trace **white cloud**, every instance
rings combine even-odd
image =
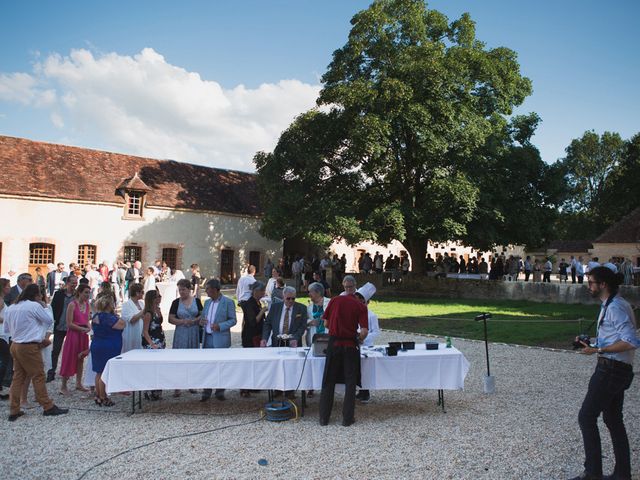
[[[55,126],[74,139],[74,143],[90,146],[85,139],[100,139],[108,148],[122,152],[244,170],[253,170],[252,158],[257,150],[272,150],[281,133],[297,115],[314,106],[320,87],[295,80],[283,80],[274,84],[264,84],[252,90],[240,85],[232,89],[223,89],[219,83],[201,78],[199,74],[167,63],[164,57],[149,47],[134,56],[125,56],[114,53],[95,55],[86,49],[72,50],[68,56],[53,54],[36,64],[33,75],[25,73],[0,74],[0,100],[17,102],[51,110],[50,119]]]

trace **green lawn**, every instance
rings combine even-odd
[[[481,313],[490,312],[494,317],[488,321],[489,341],[562,348],[570,348],[573,337],[588,326],[597,315],[599,310],[598,305],[580,305],[550,304],[521,301],[497,301],[401,298],[382,297],[371,301],[370,308],[379,316],[381,328],[428,334],[476,339],[483,339],[483,322],[475,322],[472,318]],[[594,333],[593,327],[589,333]]]

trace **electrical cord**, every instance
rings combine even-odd
[[[159,438],[153,441],[133,447],[118,453],[92,466],[81,474],[77,480],[81,480],[94,470],[117,458],[132,452],[146,447],[164,442],[170,440],[181,438],[185,438],[197,436],[224,430],[226,429],[244,426],[257,423],[264,418],[264,413],[257,419],[246,422],[228,425],[211,429]]]

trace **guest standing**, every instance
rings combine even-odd
[[[46,310],[38,285],[31,284],[25,287],[16,304],[6,310],[5,319],[9,335],[12,339],[11,354],[13,358],[14,374],[10,392],[10,408],[9,421],[14,421],[25,413],[20,410],[20,401],[24,383],[26,378],[32,378],[36,400],[44,408],[43,416],[54,416],[68,413],[68,409],[62,409],[56,406],[48,395],[45,382],[44,364],[42,359],[41,350],[46,344],[43,333],[51,326],[52,318]]]
[[[11,357],[9,343],[10,338],[5,328],[4,321],[4,314],[6,309],[8,308],[3,301],[0,301],[0,392],[2,391],[4,378],[11,365]],[[11,288],[9,279],[4,278],[0,278],[0,295],[3,297],[8,294]],[[6,400],[9,398],[8,394],[4,394],[0,393],[0,400]]]
[[[144,349],[162,349],[166,348],[165,335],[162,327],[163,319],[160,307],[161,300],[161,296],[157,290],[151,290],[145,293],[143,329],[143,333],[142,344]],[[161,400],[161,390],[153,390],[150,395],[145,393],[145,398],[152,400]]]
[[[132,350],[142,348],[143,319],[144,315],[143,289],[141,284],[132,284],[129,290],[130,298],[122,305],[121,318],[126,323],[122,334],[122,353]]]
[[[215,279],[210,279],[206,285],[206,292],[209,297],[205,302],[202,314],[201,323],[205,328],[205,333],[203,343],[203,348],[229,348],[231,345],[231,335],[230,330],[237,322],[235,306],[234,301],[226,297],[221,292],[221,286],[219,281]],[[217,388],[215,392],[215,397],[221,401],[225,400],[224,393],[224,389]],[[212,389],[204,389],[201,401],[206,401],[211,397]],[[255,273],[255,267],[249,266],[254,268],[252,273]]]
[[[192,295],[191,285],[191,281],[186,279],[181,279],[177,283],[179,297],[174,300],[171,305],[169,315],[169,323],[176,326],[173,339],[172,349],[198,349],[200,345],[199,325],[200,315],[203,309],[201,301]],[[180,396],[180,390],[174,392],[175,397]]]
[[[307,315],[308,313],[306,341],[307,346],[312,346],[313,337],[316,333],[321,334],[327,333],[322,316],[331,299],[325,296],[325,287],[319,282],[314,282],[308,286],[308,291],[310,302],[307,308]]]
[[[88,391],[82,384],[83,363],[85,358],[89,352],[89,341],[88,334],[91,330],[89,323],[90,310],[89,301],[91,290],[88,285],[78,285],[76,290],[75,299],[69,304],[66,314],[67,332],[62,353],[62,361],[60,371],[62,378],[61,394],[69,394],[67,383],[71,376],[76,376],[76,390],[83,391]]]
[[[240,306],[243,312],[243,321],[241,337],[242,339],[242,345],[244,348],[259,347],[262,336],[262,330],[264,317],[269,307],[262,306],[261,300],[265,295],[265,284],[259,280],[250,286],[252,294],[250,298],[240,303]]]
[[[255,277],[256,267],[250,264],[248,268],[247,274],[241,277],[238,281],[236,291],[236,298],[238,302],[246,300],[250,298],[251,294],[249,287],[255,282]]]
[[[172,348],[177,349],[199,348],[199,335],[198,330],[200,317],[203,307],[199,299],[195,298],[191,292],[191,282],[186,279],[181,279],[177,285],[179,297],[174,300],[171,305],[169,315],[169,323],[176,325]]]
[[[263,322],[268,307],[261,304],[261,300],[265,295],[265,284],[259,280],[250,286],[252,294],[250,298],[240,303],[243,314],[243,320],[241,337],[243,348],[248,348],[259,347],[262,333]],[[240,390],[241,397],[250,397],[250,390]]]
[[[51,304],[54,319],[53,338],[53,343],[51,355],[51,367],[47,373],[47,377],[46,381],[50,382],[54,380],[59,358],[67,331],[66,313],[69,305],[75,298],[75,292],[78,285],[78,277],[73,274],[64,278],[65,287],[54,292]]]
[[[126,323],[115,315],[115,303],[113,297],[108,295],[100,295],[95,302],[95,306],[97,313],[92,319],[93,339],[91,346],[92,369],[96,373],[95,382],[95,403],[99,405],[110,406],[115,404],[106,396],[105,385],[101,378],[101,376],[108,360],[120,354],[122,349],[122,332]]]
[[[153,267],[149,267],[146,272],[146,275],[144,279],[144,292],[147,293],[148,291],[155,290],[156,286],[155,271]]]

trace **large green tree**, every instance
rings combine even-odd
[[[483,250],[489,249],[496,244],[525,244],[530,247],[539,247],[556,238],[554,229],[559,207],[565,201],[567,193],[563,167],[558,163],[549,165],[542,160],[538,149],[530,141],[540,120],[536,114],[514,116],[502,129],[496,131],[475,154],[477,167],[471,174],[480,193],[474,217],[462,239],[467,243]]]
[[[301,116],[284,132],[273,153],[259,153],[255,158],[265,214],[263,233],[273,238],[299,236],[318,244],[325,244],[342,236],[352,243],[366,238],[383,243],[393,238],[403,240],[414,260],[413,271],[421,272],[428,242],[466,238],[482,194],[474,171],[491,165],[497,159],[487,158],[479,166],[477,153],[491,137],[506,129],[505,117],[531,93],[531,81],[521,75],[515,52],[507,48],[489,48],[475,37],[475,24],[467,13],[451,23],[441,12],[428,9],[422,0],[377,0],[367,9],[355,14],[347,43],[333,54],[333,59],[322,79],[323,87],[318,100],[318,108]]]
[[[564,172],[568,187],[568,196],[563,206],[559,234],[564,237],[572,239],[581,238],[593,239],[609,225],[620,218],[623,208],[616,205],[622,197],[616,197],[614,185],[621,172],[622,163],[627,153],[627,144],[618,133],[605,132],[601,135],[593,131],[587,131],[580,138],[574,139],[566,149],[566,156],[561,162],[561,167]]]

